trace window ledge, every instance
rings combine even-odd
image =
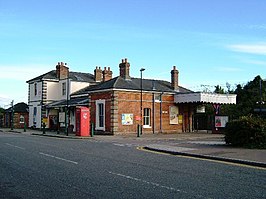
[[[143,125],[143,128],[151,128],[151,126],[147,125]]]

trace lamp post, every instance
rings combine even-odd
[[[15,129],[14,128],[14,100],[12,100],[11,105],[11,130]]]
[[[145,68],[141,68],[140,70],[141,80],[140,84],[141,90],[141,96],[140,103],[141,101],[140,106],[141,120],[141,130],[140,134],[142,135],[143,123],[143,118],[142,114],[143,110],[142,103],[142,97],[143,83],[142,72],[145,71]]]

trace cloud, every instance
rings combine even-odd
[[[1,69],[0,78],[1,80],[6,79],[13,80],[26,81],[35,77],[43,74],[47,72],[48,71],[47,68],[50,68],[44,65],[30,65],[24,66],[26,65],[16,66],[4,65],[0,65],[0,71]]]
[[[222,72],[237,72],[242,71],[242,69],[234,67],[219,67],[215,68],[217,71]]]
[[[227,48],[231,50],[236,52],[240,52],[252,54],[262,55],[266,55],[266,44],[236,44],[232,45],[228,45]]]
[[[248,25],[247,27],[250,29],[261,30],[265,30],[266,28],[266,24],[259,24],[255,25]]]
[[[258,65],[266,66],[266,61],[254,60],[249,59],[247,60],[243,60],[243,62],[251,64]]]

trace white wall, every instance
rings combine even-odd
[[[29,104],[29,127],[35,126],[34,125],[34,119],[36,123],[35,122],[36,128],[41,128],[41,109],[40,102],[31,102],[33,103]],[[34,116],[34,108],[35,106],[37,110],[35,118]]]
[[[37,82],[37,95],[35,95],[35,83],[31,83],[30,86],[30,102],[32,101],[36,101],[41,100],[42,94],[42,82]]]
[[[90,83],[86,82],[78,82],[72,81],[71,83],[71,87],[70,92],[73,93],[77,91],[90,85]]]
[[[58,95],[59,91],[59,83],[57,82],[47,82],[47,99],[48,101],[53,100],[59,100],[60,98],[59,93]]]

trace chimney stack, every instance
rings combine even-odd
[[[64,79],[66,79],[68,77],[69,73],[69,68],[65,65],[67,65],[67,63],[59,62],[58,63],[56,66],[56,76],[59,80]]]
[[[122,58],[122,62],[119,64],[120,72],[120,77],[125,78],[123,79],[129,80],[131,79],[129,73],[130,68],[130,64],[127,60],[127,58],[123,59]]]
[[[97,65],[96,68],[94,71],[94,78],[96,82],[101,82],[102,80],[102,70],[100,66],[99,69]]]
[[[103,72],[102,70],[103,80],[104,82],[109,80],[112,79],[112,71],[111,71],[109,66],[107,70],[105,66]]]
[[[179,72],[176,68],[176,66],[173,66],[173,69],[171,71],[171,86],[175,91],[179,91],[178,76]]]

